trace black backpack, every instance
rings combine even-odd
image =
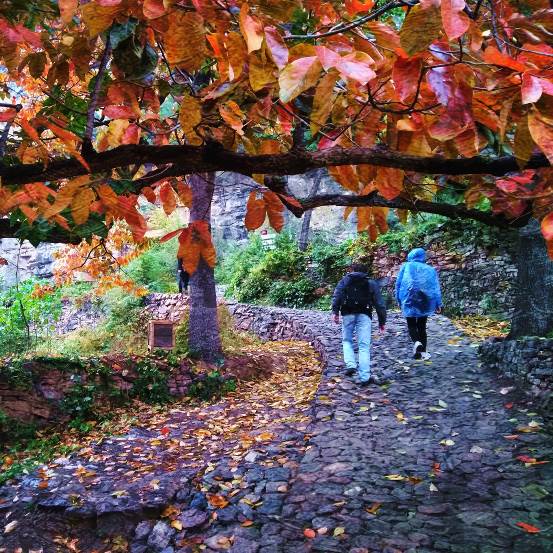
[[[354,278],[350,280],[345,289],[344,294],[344,300],[342,306],[344,310],[354,313],[360,313],[371,307],[371,290],[369,278],[365,277],[366,278]]]

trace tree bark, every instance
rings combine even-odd
[[[190,293],[189,346],[190,351],[204,361],[210,363],[220,363],[223,359],[223,355],[218,322],[214,270],[201,258],[196,270],[190,277]],[[214,189],[215,173],[191,175],[189,180],[192,190],[192,206],[190,214],[190,222],[205,221],[211,225],[211,205]]]
[[[545,244],[538,221],[533,218],[528,225],[519,231],[519,243],[517,259],[518,274],[516,288],[515,306],[509,338],[518,338],[524,336],[544,336],[553,330],[553,262],[548,256]]]
[[[312,214],[312,210],[306,210],[303,216],[302,224],[299,236],[298,245],[300,251],[304,251],[307,249],[309,242],[309,234],[311,218]],[[320,184],[322,180],[323,174],[322,170],[318,170],[312,174],[313,181],[311,189],[309,191],[309,198],[313,197],[317,192],[319,188]]]
[[[187,175],[197,173],[220,171],[231,171],[248,175],[254,174],[281,175],[302,174],[311,169],[335,166],[365,164],[403,169],[428,174],[462,175],[477,174],[504,175],[509,172],[518,172],[519,168],[515,156],[505,156],[494,158],[479,156],[451,159],[440,156],[416,156],[376,146],[371,148],[347,148],[335,147],[317,151],[293,150],[285,153],[255,155],[227,150],[217,143],[211,143],[203,146],[181,145],[154,145],[142,144],[124,145],[99,153],[87,153],[86,158],[89,169],[75,159],[52,159],[46,167],[41,163],[0,167],[0,176],[3,185],[23,184],[39,181],[54,181],[86,174],[107,172],[115,168],[139,164],[174,165],[170,174]],[[525,164],[528,169],[551,166],[544,154],[536,154]]]

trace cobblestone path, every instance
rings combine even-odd
[[[258,331],[272,336],[279,324],[259,319],[268,314],[298,322],[298,339],[312,339],[327,361],[311,410],[311,422],[289,423],[271,429],[273,441],[253,444],[250,452],[238,462],[231,459],[211,460],[211,466],[198,477],[180,469],[159,477],[159,488],[144,495],[143,488],[122,497],[109,484],[109,475],[102,488],[105,496],[78,519],[79,506],[51,498],[55,517],[47,517],[47,505],[20,517],[19,524],[29,536],[39,535],[43,529],[60,523],[78,525],[78,536],[90,531],[96,537],[71,545],[76,526],[57,547],[30,548],[23,545],[21,552],[126,551],[133,553],[186,553],[228,551],[232,553],[301,553],[309,551],[347,553],[553,553],[553,437],[544,430],[543,420],[507,382],[498,380],[495,374],[479,366],[475,347],[444,317],[434,317],[429,324],[430,362],[412,361],[404,320],[392,313],[385,336],[375,335],[372,352],[375,373],[389,377],[389,385],[360,388],[342,370],[340,332],[325,313],[259,309]],[[2,525],[9,524],[14,494],[37,502],[30,475],[25,485],[0,488],[0,553],[16,551],[12,533],[2,536]],[[116,542],[100,538],[119,529],[126,538]]]
[[[262,553],[315,551],[405,553],[455,552],[459,553],[545,553],[553,550],[553,463],[533,464],[542,460],[553,461],[553,437],[541,431],[543,421],[529,406],[519,403],[507,383],[498,381],[495,375],[480,367],[475,349],[444,316],[432,319],[429,325],[429,349],[433,354],[431,362],[409,360],[409,347],[403,321],[392,315],[386,336],[373,342],[373,361],[377,373],[390,373],[391,385],[360,390],[341,371],[339,338],[329,339],[330,360],[319,390],[309,446],[283,504],[282,519],[287,525],[266,525],[261,539]],[[314,529],[316,537],[306,540],[293,526]],[[519,523],[538,528],[541,532],[528,533]]]

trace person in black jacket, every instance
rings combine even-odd
[[[189,273],[185,270],[183,266],[182,259],[178,257],[177,262],[177,273],[179,293],[188,293],[189,278]]]
[[[334,292],[332,306],[334,320],[338,325],[342,314],[342,339],[344,360],[347,374],[352,375],[358,371],[360,385],[366,385],[371,382],[379,384],[378,380],[373,374],[371,377],[370,358],[371,332],[372,313],[374,308],[377,313],[380,332],[384,332],[386,321],[386,308],[377,282],[369,279],[367,266],[355,262],[350,268],[350,272],[340,280]],[[354,331],[357,335],[359,355],[359,364],[357,365],[354,351],[353,340]]]

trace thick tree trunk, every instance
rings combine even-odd
[[[309,232],[312,213],[312,210],[309,210],[304,213],[302,220],[302,224],[298,241],[298,246],[301,252],[307,249],[309,242]],[[314,197],[319,188],[323,175],[323,170],[316,170],[312,175],[312,186],[309,192],[309,198]]]
[[[515,306],[509,338],[516,338],[524,336],[544,336],[553,330],[553,262],[548,256],[544,240],[540,230],[539,223],[533,219],[528,225],[519,231],[519,244],[517,260],[518,272]]]
[[[190,276],[190,300],[189,345],[190,351],[204,361],[211,363],[222,362],[223,356],[217,314],[217,307],[214,270],[201,258],[197,270]],[[207,221],[210,225],[211,215],[211,205],[214,189],[215,173],[205,173],[191,175],[189,180],[193,196],[190,221]]]

